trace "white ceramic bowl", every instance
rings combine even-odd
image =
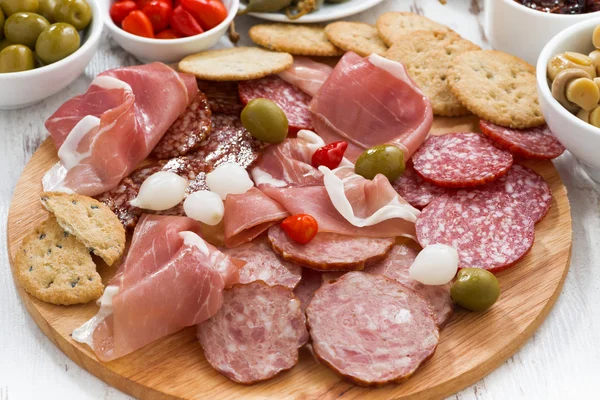
[[[535,65],[539,54],[550,39],[561,31],[577,23],[600,15],[600,12],[575,15],[564,15],[547,13],[531,9],[512,0],[486,0],[485,4],[486,16],[486,34],[493,48],[519,57],[531,64]]]
[[[122,47],[142,62],[161,61],[159,62],[170,63],[178,61],[188,55],[208,49],[215,45],[226,32],[230,24],[236,15],[239,7],[239,0],[222,0],[228,11],[228,17],[216,27],[201,34],[184,38],[163,40],[146,38],[129,33],[114,24],[109,14],[109,10],[113,1],[109,0],[101,0],[102,11],[105,19],[105,23],[108,28],[113,39]]]
[[[600,183],[600,129],[581,120],[566,110],[557,100],[553,98],[547,76],[547,63],[553,56],[566,51],[573,51],[587,54],[593,50],[592,39],[592,33],[595,27],[600,24],[600,18],[596,17],[579,23],[561,32],[549,41],[540,54],[537,64],[537,86],[541,108],[548,125],[560,142],[581,161],[582,165],[590,177]]]
[[[3,93],[0,97],[0,109],[15,109],[25,107],[36,103],[57,93],[72,83],[84,70],[93,56],[98,46],[103,28],[102,14],[96,0],[87,0],[92,10],[93,20],[81,38],[81,47],[75,52],[62,60],[46,66],[27,71],[0,74],[0,87]]]

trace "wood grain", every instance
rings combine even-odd
[[[401,385],[391,385],[378,389],[361,388],[341,380],[329,370],[316,362],[307,350],[302,350],[298,366],[270,381],[249,387],[234,384],[211,368],[206,362],[194,334],[194,329],[190,328],[160,340],[130,355],[109,363],[100,363],[88,348],[71,340],[70,333],[94,314],[98,308],[93,304],[67,307],[54,306],[37,301],[19,288],[19,292],[29,312],[45,334],[68,356],[88,371],[115,387],[136,397],[147,399],[182,399],[294,398],[301,399],[324,398],[375,398],[429,399],[441,398],[456,392],[482,378],[496,368],[521,347],[545,318],[558,296],[568,269],[571,245],[571,216],[565,188],[551,162],[525,163],[542,175],[548,182],[553,192],[553,203],[550,212],[536,227],[536,241],[530,253],[513,268],[498,275],[502,290],[501,300],[489,311],[481,315],[459,311],[441,334],[441,341],[435,356],[407,382]],[[23,237],[47,215],[37,200],[41,190],[40,177],[57,159],[52,143],[47,140],[33,156],[17,185],[8,216],[8,241],[11,260]],[[456,119],[445,118],[435,119],[433,130],[437,133],[475,129],[477,120],[467,117]],[[101,268],[100,272],[104,279],[108,279],[115,269]]]

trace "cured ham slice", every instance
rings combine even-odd
[[[314,61],[306,57],[294,57],[294,62],[292,66],[286,70],[278,74],[280,78],[297,87],[304,92],[314,97],[323,84],[329,77],[333,70],[331,67],[325,64]]]
[[[362,151],[373,146],[388,143],[398,146],[404,151],[406,160],[412,155],[428,136],[433,119],[431,104],[423,93],[408,75],[403,65],[374,54],[364,59],[349,51],[340,61],[328,79],[313,98],[309,107],[313,115],[313,123],[317,132],[327,143],[344,140],[349,144],[346,155],[351,161],[355,161]]]
[[[90,345],[100,360],[109,361],[122,357],[158,339],[187,327],[201,323],[214,315],[223,303],[223,289],[237,281],[239,264],[222,253],[195,234],[199,231],[198,223],[188,218],[144,215],[136,228],[128,255],[115,276],[109,283],[102,298],[100,312],[84,325],[73,332],[73,339]]]
[[[44,177],[44,189],[71,191],[92,196],[114,188],[143,160],[147,157],[167,130],[187,108],[198,92],[193,76],[178,73],[160,62],[146,65],[113,69],[98,75],[92,82],[87,92],[64,103],[46,122],[46,127],[53,139],[61,161]]]

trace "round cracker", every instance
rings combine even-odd
[[[293,62],[293,58],[290,54],[282,52],[275,52],[255,47],[236,47],[227,49],[215,50],[206,51],[188,56],[179,62],[178,67],[180,71],[195,75],[199,79],[215,81],[237,81],[262,78],[269,75],[278,73],[292,66]]]
[[[252,27],[249,31],[250,38],[257,44],[272,50],[286,52],[294,55],[313,56],[340,56],[345,53],[334,45],[326,38],[324,27],[313,25],[279,24],[260,24]]]
[[[380,16],[376,23],[376,27],[380,36],[385,43],[389,46],[399,42],[402,37],[412,32],[424,30],[451,31],[448,27],[420,15],[408,12],[389,12]]]
[[[468,115],[469,111],[464,107],[450,89],[447,78],[447,70],[453,59],[460,54],[465,52],[479,50],[478,46],[463,38],[451,31],[417,31],[403,37],[401,41],[392,46],[383,56],[389,59],[400,62],[405,66],[410,76],[424,92],[432,104],[433,114],[441,116],[459,116]]]
[[[482,51],[466,52],[456,57],[448,70],[448,81],[452,91],[463,105],[474,114],[497,125],[513,128],[527,128],[539,126],[545,123],[539,104],[536,86],[535,68],[517,57],[497,51]]]
[[[325,26],[325,33],[329,41],[344,51],[351,51],[365,58],[373,53],[382,55],[388,48],[378,35],[377,29],[373,26],[365,23],[357,22],[339,21]]]

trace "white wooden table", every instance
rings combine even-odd
[[[539,399],[572,398],[585,399],[600,398],[600,185],[596,185],[585,175],[575,159],[567,152],[555,163],[568,190],[573,216],[573,251],[570,270],[563,291],[550,315],[533,337],[521,350],[494,372],[476,384],[455,395],[454,399]],[[0,111],[0,367],[0,400],[51,399],[94,399],[119,400],[130,398],[84,371],[57,349],[43,334],[29,316],[19,299],[10,271],[6,246],[6,220],[13,190],[24,166],[47,135],[43,125],[45,119],[65,101],[75,95],[84,92],[93,77],[106,69],[139,63],[105,36],[98,52],[82,76],[77,81],[57,95],[39,104],[17,111]],[[351,19],[374,23],[378,15],[390,10],[408,10],[426,15],[448,25],[462,35],[483,47],[488,47],[482,26],[483,18],[482,0],[448,0],[448,5],[443,6],[436,0],[387,0],[378,6]],[[238,30],[242,35],[258,20],[247,17],[237,20]],[[0,88],[0,96],[10,96]]]

